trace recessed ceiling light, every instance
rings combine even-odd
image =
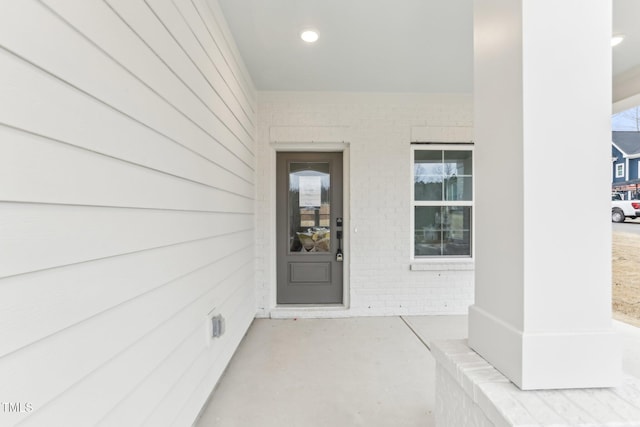
[[[621,34],[616,35],[612,36],[611,43],[611,47],[615,46],[619,44],[624,40],[625,36]]]
[[[318,33],[316,31],[310,30],[306,30],[302,32],[300,36],[302,40],[308,43],[312,43],[317,41],[319,37]]]

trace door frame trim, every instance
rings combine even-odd
[[[269,159],[272,172],[269,184],[269,212],[270,218],[268,234],[270,242],[269,247],[268,264],[270,265],[269,312],[272,317],[289,317],[294,316],[303,317],[305,312],[318,314],[323,311],[334,312],[338,310],[348,310],[350,306],[350,225],[350,146],[349,142],[331,143],[310,142],[286,143],[270,142]],[[343,228],[343,247],[345,255],[343,270],[343,304],[292,304],[278,305],[276,300],[277,294],[277,253],[276,240],[277,236],[276,227],[276,156],[277,152],[342,152],[343,158],[343,216],[345,224]],[[279,315],[273,316],[273,312],[279,312]]]

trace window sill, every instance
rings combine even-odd
[[[413,271],[473,271],[475,268],[475,264],[473,260],[466,259],[464,260],[423,260],[419,261],[415,260],[410,263],[410,270]]]

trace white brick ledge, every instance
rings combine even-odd
[[[473,139],[473,127],[468,125],[459,125],[457,126],[415,126],[411,127],[411,142],[440,142],[444,143],[453,142],[471,142]]]
[[[640,379],[625,375],[622,386],[616,388],[522,391],[470,348],[465,339],[433,342],[431,350],[437,363],[436,396],[436,423],[438,427],[459,426],[470,426],[528,427],[539,426],[640,427]]]
[[[474,270],[475,266],[473,261],[456,262],[436,261],[415,261],[410,263],[410,270],[413,271],[470,271]]]
[[[272,126],[269,130],[269,141],[272,142],[326,142],[346,142],[351,140],[350,131],[352,130],[347,126]]]

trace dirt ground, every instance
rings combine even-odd
[[[613,233],[612,275],[613,293],[613,317],[618,320],[640,327],[640,236],[635,234],[616,232]]]

